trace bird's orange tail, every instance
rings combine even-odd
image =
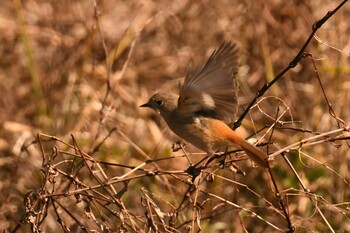
[[[251,144],[239,136],[236,132],[232,131],[229,136],[229,140],[237,144],[245,151],[249,158],[253,161],[259,166],[265,168],[269,167],[268,166],[266,159],[267,158],[267,154],[260,149]]]
[[[242,148],[244,150],[251,160],[252,160],[261,167],[267,168],[268,166],[266,159],[267,157],[266,153],[263,152],[260,148],[256,147],[248,142],[244,140],[243,140],[241,145],[240,145]]]

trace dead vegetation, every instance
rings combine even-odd
[[[350,6],[347,2],[322,24],[303,51],[303,46],[311,34],[313,25],[330,11],[337,9],[341,1],[241,1],[100,1],[26,1],[15,0],[6,2],[0,10],[0,90],[1,94],[0,137],[0,229],[15,232],[196,232],[278,232],[288,231],[307,232],[350,232],[349,144],[350,100],[349,58],[350,54],[349,23]],[[235,151],[204,166],[205,160],[193,169],[184,155],[184,150],[172,151],[171,144],[178,139],[172,135],[155,113],[139,108],[155,90],[170,80],[174,83],[185,74],[189,63],[199,64],[224,40],[237,42],[240,47],[241,64],[239,72],[240,92],[237,129],[240,134],[255,139],[275,162],[269,173],[254,167],[242,152]],[[185,149],[193,164],[200,162],[205,156],[189,145]],[[266,83],[272,84],[255,103],[251,101]],[[289,64],[291,69],[273,81]],[[296,56],[297,66],[291,63]]]

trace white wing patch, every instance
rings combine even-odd
[[[204,93],[201,94],[202,101],[205,107],[209,108],[210,109],[214,109],[215,107],[215,102],[213,98],[208,94]]]

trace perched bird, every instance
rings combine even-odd
[[[266,161],[267,155],[260,149],[249,143],[229,127],[225,122],[231,121],[237,111],[238,105],[238,85],[236,77],[238,68],[238,50],[236,44],[225,42],[218,49],[214,51],[205,64],[196,68],[193,71],[189,68],[186,74],[184,82],[179,92],[179,95],[168,91],[161,91],[153,95],[148,102],[139,107],[148,107],[159,113],[163,118],[171,130],[177,135],[195,146],[211,155],[220,149],[229,146],[243,149],[249,157],[252,160],[258,165],[265,168],[268,166]]]

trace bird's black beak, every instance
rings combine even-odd
[[[150,107],[150,104],[149,103],[145,103],[145,104],[140,105],[140,107]]]

